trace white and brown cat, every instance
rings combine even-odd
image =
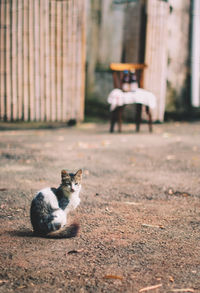
[[[54,238],[70,238],[76,236],[78,232],[79,228],[79,224],[72,224],[69,226],[67,226],[67,217],[69,212],[75,209],[79,205],[80,201],[79,195],[81,188],[82,174],[82,170],[79,170],[75,173],[69,173],[65,170],[61,170],[61,185],[57,188],[45,188],[37,192],[31,203],[30,215],[33,228],[35,234],[39,236]]]

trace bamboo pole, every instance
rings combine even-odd
[[[80,56],[81,48],[80,44],[81,45],[80,41],[81,41],[80,27],[79,25],[81,20],[80,1],[78,0],[76,0],[75,4],[76,10],[76,31],[75,35],[76,39],[76,49],[75,68],[76,68],[75,72],[76,80],[75,78],[76,84],[75,105],[75,110],[76,120],[80,121],[80,112],[79,114],[80,106],[80,91],[81,77],[80,73],[81,55]]]
[[[23,72],[22,61],[23,63],[23,56],[22,37],[22,29],[23,17],[22,19],[23,4],[22,0],[18,0],[17,3],[17,119],[20,120],[22,119],[22,87],[21,87]]]
[[[0,119],[3,120],[4,118],[4,113],[5,107],[4,103],[5,89],[5,1],[2,0],[0,7]]]
[[[84,118],[84,114],[85,96],[85,72],[86,54],[86,9],[85,2],[82,2],[81,0],[81,21],[82,19],[81,26],[81,74],[81,91],[80,96],[81,94],[80,111],[80,119],[83,120]]]
[[[12,111],[12,120],[16,120],[17,118],[17,2],[18,1],[14,0],[12,4],[12,9],[11,14],[12,12],[12,20],[13,18],[12,25],[12,95],[13,101],[12,99],[13,104]]]
[[[11,42],[10,37],[11,33],[10,12],[10,1],[7,0],[6,3],[6,102],[5,100],[6,108],[6,120],[11,120],[11,104],[12,100],[11,93],[11,61]]]
[[[66,108],[67,115],[67,119],[70,120],[71,118],[71,108],[72,90],[72,24],[72,8],[71,10],[72,4],[72,0],[68,0],[67,19],[67,41],[68,39],[67,46],[67,66],[66,70],[68,75],[68,88],[66,94],[66,98],[67,110]]]
[[[69,72],[69,80],[68,97],[67,101],[68,109],[68,119],[70,120],[72,117],[72,102],[73,94],[72,89],[73,83],[72,85],[73,77],[72,79],[73,73],[73,57],[72,53],[73,49],[72,39],[73,41],[72,34],[73,36],[72,27],[73,12],[72,9],[72,0],[69,0],[68,7],[68,64],[67,69]]]
[[[41,113],[40,120],[43,121],[45,120],[45,114],[46,116],[45,109],[46,98],[45,85],[45,36],[44,38],[45,32],[45,23],[44,14],[45,10],[44,5],[45,4],[44,0],[42,1],[40,1],[40,9],[39,13],[40,21],[40,103]]]
[[[52,121],[52,35],[51,37],[52,31],[52,1],[49,1],[49,74],[50,82],[49,86],[50,88],[49,105],[50,109],[49,107],[50,113],[49,113],[50,115],[50,121]]]
[[[34,45],[35,69],[35,117],[36,121],[39,121],[41,117],[40,112],[40,37],[39,33],[40,25],[39,21],[40,21],[39,15],[40,1],[41,0],[35,0],[34,5],[35,3],[34,16],[35,21],[34,32]]]
[[[29,71],[30,81],[29,79],[30,85],[30,115],[29,117],[31,121],[34,121],[35,119],[35,80],[34,61],[34,24],[35,26],[34,19],[34,11],[35,7],[34,5],[34,1],[30,0],[29,1]]]
[[[56,13],[56,87],[57,105],[57,119],[58,121],[61,120],[61,87],[62,63],[61,42],[62,38],[61,37],[62,33],[61,24],[62,20],[61,22],[61,2],[57,2]]]
[[[56,73],[55,68],[56,70],[56,64],[55,60],[56,52],[55,41],[56,31],[55,33],[56,27],[55,19],[56,3],[53,1],[51,1],[51,30],[50,41],[50,45],[51,53],[50,51],[51,61],[51,85],[51,120],[54,121],[56,120]]]
[[[50,57],[49,40],[49,32],[50,32],[49,28],[50,24],[49,19],[49,12],[50,14],[49,7],[49,0],[45,0],[44,7],[44,30],[45,48],[45,99],[45,120],[48,121],[50,120],[50,69],[49,65],[50,61]]]
[[[75,39],[75,65],[74,63],[75,69],[75,93],[74,97],[75,113],[75,119],[78,120],[79,120],[79,105],[80,107],[79,101],[80,103],[79,96],[79,89],[80,79],[79,66],[80,62],[79,53],[79,46],[80,34],[79,36],[80,31],[78,26],[79,20],[80,22],[79,0],[75,0]]]
[[[53,59],[54,57],[54,64],[55,78],[54,83],[55,81],[55,99],[54,97],[55,101],[54,100],[55,104],[55,120],[57,121],[58,116],[57,113],[58,115],[57,109],[58,111],[57,104],[57,1],[55,1],[55,10],[54,14],[55,18],[54,36],[54,44],[55,50],[54,55]]]
[[[67,23],[68,11],[68,4],[69,3],[65,2],[63,4],[63,73],[62,71],[63,79],[63,94],[62,113],[62,120],[64,121],[68,118],[67,109],[67,103],[68,91],[69,83],[68,78],[68,63],[67,65],[68,59],[67,61],[68,57],[68,27]]]
[[[23,87],[23,78],[24,74],[23,65],[24,56],[23,49],[23,21],[24,23],[23,16],[23,10],[24,8],[23,3],[24,5],[23,0],[19,0],[18,5],[18,96],[18,110],[19,108],[18,116],[20,120],[23,120],[24,118],[23,103],[24,94]]]
[[[81,1],[77,0],[77,9],[78,7],[77,16],[77,25],[76,42],[77,50],[76,48],[77,56],[77,74],[76,72],[77,80],[76,85],[77,89],[76,98],[76,112],[77,120],[80,121],[80,117],[81,115],[80,111],[81,105],[81,89],[82,79],[81,75],[82,71],[82,57],[81,59],[82,41],[81,37],[82,31],[82,10],[82,5]]]
[[[75,0],[72,0],[72,5],[71,9],[72,13],[72,44],[71,42],[72,50],[72,62],[71,66],[72,76],[72,88],[71,105],[71,118],[74,119],[75,119],[75,92],[76,82],[76,78],[75,73],[76,75],[75,69],[75,65],[76,59],[75,61],[76,56],[75,53],[76,48],[75,39],[76,41],[75,32],[76,29],[75,24],[76,26],[75,19]]]
[[[63,61],[64,56],[63,47],[64,49],[63,44],[64,31],[63,26],[64,23],[63,18],[63,13],[64,3],[62,2],[59,4],[61,5],[61,9],[60,13],[61,17],[61,62],[60,69],[61,79],[60,84],[61,100],[61,107],[60,112],[61,110],[60,119],[62,122],[63,120],[63,69],[64,59]]]
[[[12,15],[13,0],[11,0],[9,3],[9,30],[10,46],[10,50],[9,54],[10,56],[10,73],[9,77],[10,89],[10,106],[9,104],[10,112],[10,120],[13,121],[13,69],[13,56],[12,52],[13,46],[12,32],[13,22],[13,13]]]
[[[28,15],[29,7],[29,2],[26,0],[24,0],[24,6],[23,15],[24,19],[23,28],[23,35],[24,57],[24,79],[23,83],[24,97],[24,120],[27,121],[28,121],[29,115],[29,49],[29,25]]]

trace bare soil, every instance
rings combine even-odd
[[[0,252],[1,256],[0,267],[0,292],[160,292],[200,292],[200,122],[194,123],[169,123],[155,126],[152,134],[148,133],[147,125],[142,125],[140,133],[134,133],[135,125],[124,125],[122,133],[108,134],[109,125],[83,124],[73,128],[26,130],[24,129],[0,131],[0,180]],[[81,224],[78,236],[74,238],[57,240],[34,237],[29,217],[30,203],[36,191],[47,186],[56,187],[60,184],[60,172],[63,168],[73,171],[83,167],[84,173],[80,206],[71,214],[70,223],[77,221]]]

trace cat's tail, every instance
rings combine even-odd
[[[78,223],[73,223],[69,226],[67,226],[52,232],[48,233],[45,237],[54,239],[71,238],[77,236],[78,232],[80,227]]]

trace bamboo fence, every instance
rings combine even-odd
[[[79,121],[84,118],[84,95],[85,73],[85,1],[79,0],[0,0],[0,120],[9,121],[23,120],[26,121],[68,121],[72,119]]]

